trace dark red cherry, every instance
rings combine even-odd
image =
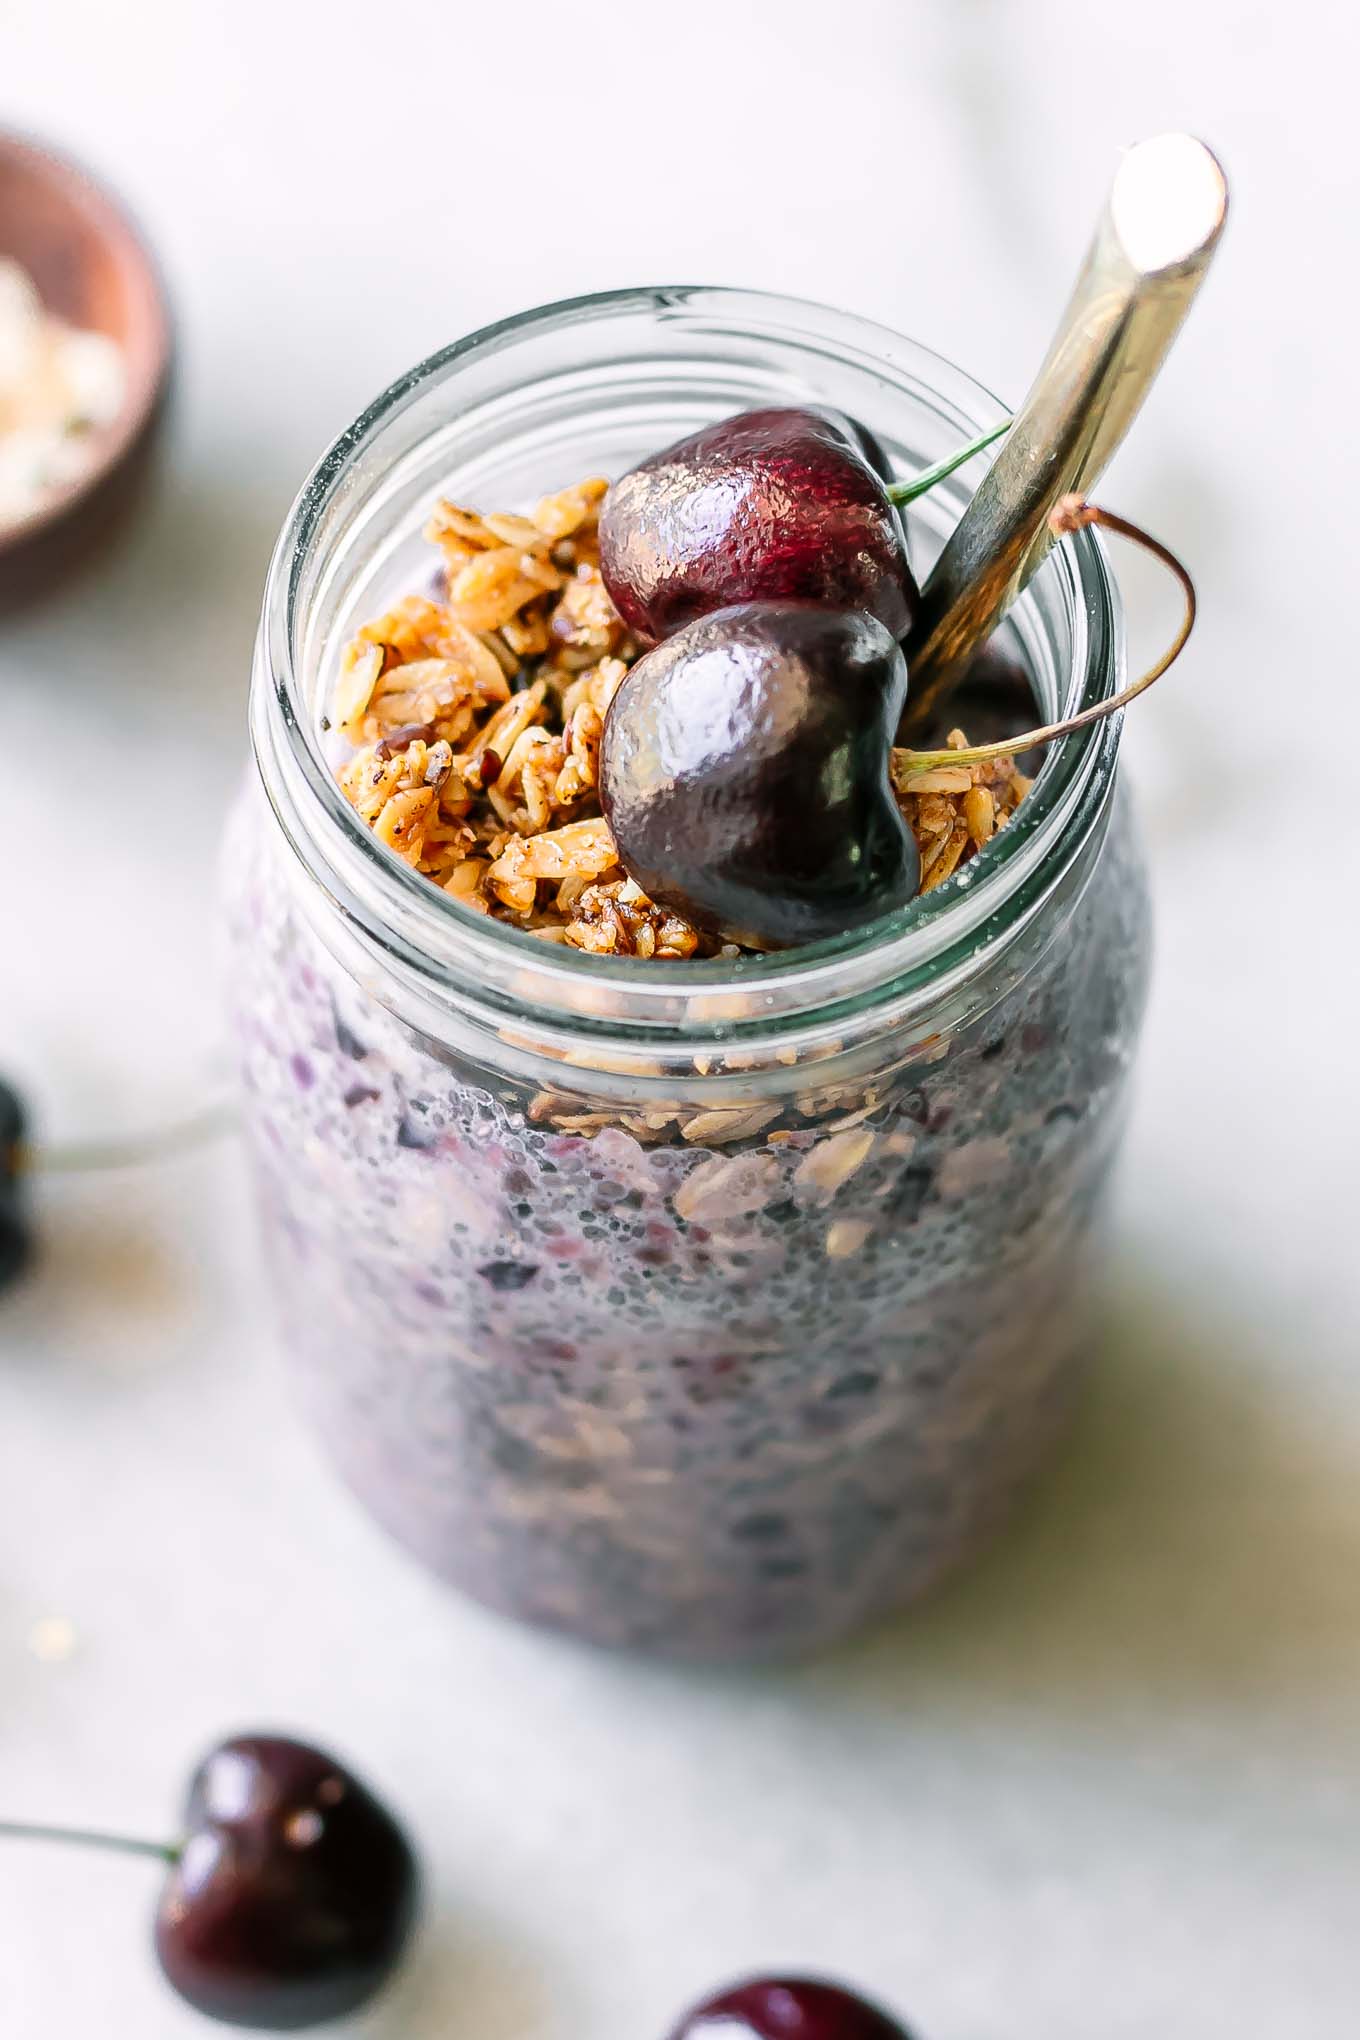
[[[186,1838],[164,1887],[156,1918],[156,1949],[164,1973],[181,1997],[210,2017],[250,2028],[293,2031],[349,2013],[369,1999],[387,1979],[401,1954],[416,1915],[418,1876],[414,1854],[395,1820],[361,1783],[324,1753],[299,1742],[275,1736],[242,1736],[213,1749],[194,1777],[186,1807]]]
[[[26,1114],[18,1093],[4,1080],[0,1079],[0,1180],[9,1182],[15,1179],[20,1164],[20,1149],[26,1133]]]
[[[693,2009],[674,2031],[671,2040],[912,2040],[906,2028],[861,1997],[832,1984],[806,1979],[764,1979],[750,1981],[718,1994]]]
[[[601,748],[599,793],[625,868],[647,894],[705,929],[764,948],[788,947],[828,938],[908,902],[920,881],[917,846],[898,809],[889,780],[889,749],[906,694],[907,672],[901,649],[880,622],[860,611],[840,611],[808,603],[767,603],[731,607],[700,619],[652,650],[635,664],[609,710]]]
[[[608,491],[600,524],[600,568],[613,602],[631,629],[649,641],[661,641],[702,615],[742,601],[789,599],[869,611],[897,638],[906,634],[918,601],[899,515],[886,494],[877,442],[830,416],[791,408],[747,411],[679,441],[622,476]]]
[[[31,1257],[32,1241],[21,1201],[23,1187],[23,1145],[26,1134],[26,1115],[18,1093],[0,1079],[0,1291],[23,1272]]]
[[[32,1237],[14,1185],[0,1186],[0,1292],[16,1281],[26,1270],[32,1258],[33,1248]]]

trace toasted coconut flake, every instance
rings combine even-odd
[[[592,477],[573,487],[540,500],[534,511],[534,523],[549,540],[556,541],[569,537],[588,523],[594,524],[609,484],[602,478]]]
[[[560,879],[571,876],[589,878],[602,876],[617,864],[617,852],[611,831],[602,817],[572,823],[554,831],[512,841],[492,866],[488,875],[493,885],[521,879]]]
[[[381,646],[355,638],[347,648],[343,657],[341,674],[334,693],[331,709],[332,723],[345,735],[360,728],[383,669],[383,654]]]
[[[444,883],[444,889],[454,896],[475,898],[479,895],[481,881],[487,869],[487,861],[481,858],[471,857],[460,860]]]
[[[442,498],[436,505],[424,529],[425,538],[449,554],[463,558],[499,543],[482,515]]]
[[[472,632],[498,629],[510,622],[518,610],[557,581],[556,571],[547,566],[539,567],[531,554],[504,545],[491,552],[479,553],[451,577],[449,592],[450,604],[459,620]]]
[[[547,552],[549,548],[549,539],[534,521],[520,515],[509,513],[488,513],[483,520],[486,527],[502,544],[522,551]]]
[[[968,844],[968,828],[961,818],[952,828],[947,838],[935,849],[930,861],[923,870],[920,889],[922,893],[930,891],[950,876],[958,864]]]
[[[509,697],[480,733],[479,750],[491,750],[502,762],[496,777],[504,770],[504,762],[521,734],[542,712],[547,694],[547,683],[540,680],[520,693]]]
[[[436,799],[433,788],[419,787],[394,793],[385,803],[374,824],[374,833],[391,848],[404,857],[413,859],[419,852],[423,824]]]
[[[532,913],[538,896],[534,880],[509,880],[497,879],[491,871],[486,878],[501,902],[513,915],[522,918]]]

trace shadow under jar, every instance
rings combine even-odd
[[[389,390],[324,457],[292,512],[270,570],[251,699],[256,768],[230,829],[226,869],[230,975],[259,1205],[285,1345],[303,1401],[339,1471],[375,1517],[438,1573],[495,1607],[603,1643],[702,1659],[771,1656],[815,1649],[918,1595],[989,1530],[1063,1425],[1087,1348],[1094,1253],[1144,997],[1149,928],[1142,868],[1116,781],[1117,722],[1105,721],[1054,747],[1014,820],[953,880],[880,924],[815,949],[729,962],[655,964],[574,952],[468,913],[381,847],[342,798],[318,729],[343,642],[359,623],[429,576],[419,528],[437,494],[490,509],[525,505],[592,472],[612,473],[704,422],[748,406],[820,401],[863,420],[909,473],[996,418],[995,401],[927,350],[838,312],[752,293],[663,288],[617,293],[533,312],[454,345]],[[1006,627],[1045,717],[1108,697],[1121,683],[1121,613],[1099,544],[1086,533],[1056,550]],[[912,558],[924,571],[983,470],[979,460],[916,506]]]

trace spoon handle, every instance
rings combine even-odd
[[[1229,193],[1222,168],[1205,145],[1187,134],[1167,134],[1139,143],[1121,162],[1076,285],[1044,363],[992,466],[965,511],[923,589],[921,609],[906,645],[912,689],[904,729],[910,735],[927,723],[1042,562],[1052,541],[1048,518],[1061,495],[1090,489],[1124,438],[1206,274],[1225,222]]]

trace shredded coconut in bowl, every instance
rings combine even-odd
[[[24,521],[59,491],[89,472],[96,457],[93,434],[113,423],[123,406],[127,382],[124,353],[108,335],[74,327],[45,309],[31,277],[18,263],[0,257],[0,528]]]

